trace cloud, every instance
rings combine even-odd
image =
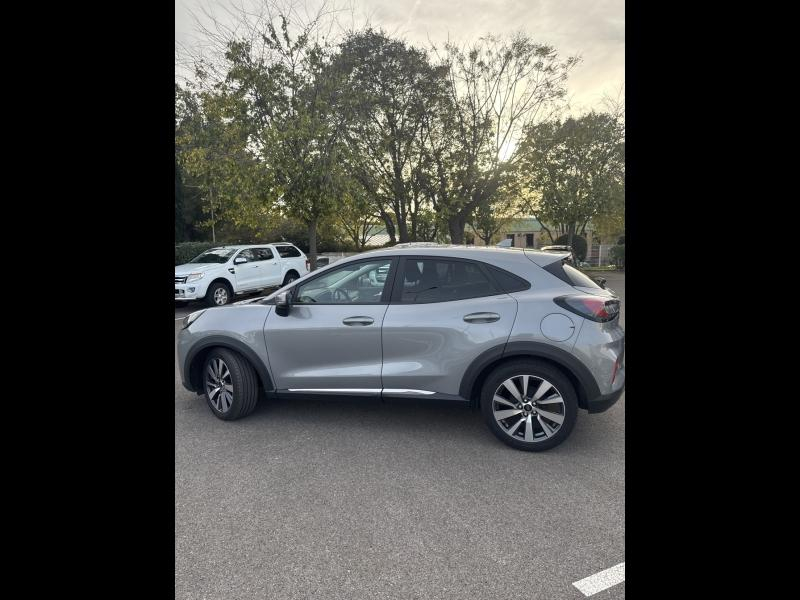
[[[356,23],[368,18],[372,26],[382,28],[391,34],[402,36],[415,45],[426,46],[429,40],[439,44],[447,40],[464,41],[477,38],[488,33],[505,34],[524,31],[540,42],[553,45],[562,56],[580,54],[584,60],[573,72],[569,82],[569,89],[575,104],[585,108],[601,105],[603,93],[615,93],[624,81],[625,21],[624,0],[423,0],[351,0],[355,9]],[[176,5],[176,41],[191,40],[191,20],[188,16],[189,10],[196,10],[200,5],[213,6],[215,2],[208,0],[177,0]],[[226,0],[216,0],[218,7],[227,4]]]

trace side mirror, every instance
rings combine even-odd
[[[238,257],[234,259],[234,264],[236,265],[246,263],[248,262],[247,258],[243,257]]]
[[[605,289],[607,280],[606,279],[602,277],[598,277],[597,279],[596,277],[596,281],[600,286],[601,288]]]
[[[285,291],[280,293],[276,296],[275,303],[275,310],[277,315],[282,316],[288,316],[291,306],[291,292]]]

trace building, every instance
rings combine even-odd
[[[505,239],[510,239],[513,247],[539,249],[544,246],[553,244],[549,236],[537,219],[532,217],[513,218],[495,237],[495,243]],[[586,229],[587,251],[586,262],[593,266],[602,266],[610,264],[610,250],[615,244],[602,244],[598,236],[594,233],[590,223]],[[484,245],[483,241],[476,236],[474,241],[478,245]]]

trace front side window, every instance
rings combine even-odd
[[[294,294],[293,303],[300,304],[376,304],[381,302],[385,286],[387,282],[392,260],[388,258],[374,261],[351,263],[335,268],[316,278],[297,286]]]
[[[273,258],[273,254],[271,250],[267,248],[257,248],[253,250],[255,256],[255,260],[260,261],[269,260]]]
[[[491,295],[499,293],[495,286],[485,274],[478,264],[468,261],[459,261],[428,258],[422,259],[410,258],[405,260],[401,297],[401,303],[426,303],[452,301]]]
[[[257,260],[255,252],[251,249],[243,249],[237,257],[238,258],[245,258],[249,262],[253,262]]]

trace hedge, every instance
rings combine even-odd
[[[572,247],[577,260],[581,262],[585,261],[587,253],[587,242],[585,238],[577,234],[573,234]],[[556,245],[569,245],[569,234],[564,234],[556,239],[554,243]]]
[[[175,245],[175,266],[185,264],[203,252],[218,245],[210,242],[184,242]]]
[[[610,252],[610,256],[614,262],[614,263],[619,269],[624,270],[625,264],[625,244],[620,244],[622,245],[617,245],[611,248]]]

